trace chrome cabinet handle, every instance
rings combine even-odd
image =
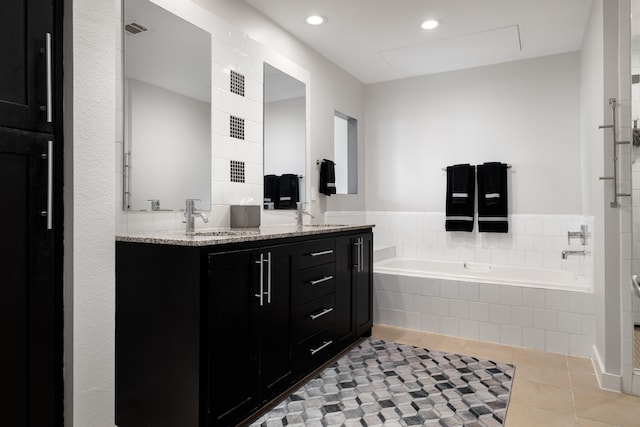
[[[315,349],[309,349],[311,355],[314,355],[325,348],[332,344],[332,341],[330,340],[328,341],[324,341],[322,345],[319,347]]]
[[[325,250],[320,252],[310,253],[309,255],[313,257],[325,255],[331,254],[335,251],[331,250]]]
[[[52,218],[53,191],[53,141],[49,139],[48,144],[47,153],[41,155],[42,159],[47,159],[47,205],[46,210],[40,212],[41,216],[46,217],[47,219],[47,229],[50,230],[53,228]]]
[[[260,260],[256,260],[255,263],[260,265],[260,290],[258,294],[254,294],[255,297],[259,298],[260,303],[260,306],[263,306],[264,300],[263,301],[264,295],[264,263],[263,265],[264,259],[264,255],[260,253]]]
[[[271,302],[271,285],[272,281],[271,272],[271,252],[268,252],[267,258],[268,259],[264,261],[267,262],[268,267],[267,270],[267,303],[270,304]]]
[[[48,164],[47,181],[47,229],[49,230],[53,229],[53,217],[52,213],[53,197],[53,141],[49,139],[48,144],[48,149],[47,160]]]
[[[333,311],[333,308],[326,308],[328,309],[324,309],[319,313],[310,315],[311,320],[315,320]]]
[[[360,262],[359,260],[360,270],[358,271],[362,272],[364,269],[364,238],[362,237],[360,237],[360,247],[359,245],[360,251]]]
[[[356,253],[356,261],[353,267],[357,269],[355,270],[358,272],[362,271],[360,269],[361,249],[362,241],[361,243],[360,238],[357,238],[356,242],[354,242],[354,246],[355,246],[357,250]]]
[[[53,120],[53,110],[52,103],[53,105],[52,84],[52,37],[51,33],[46,33],[45,55],[46,57],[46,107],[45,105],[46,113],[46,119],[47,123],[51,123]]]
[[[322,278],[316,280],[312,280],[308,282],[312,285],[312,286],[317,284],[325,282],[333,279],[335,277],[332,275],[328,276],[326,276]]]

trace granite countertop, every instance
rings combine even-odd
[[[188,235],[183,231],[150,232],[140,233],[129,233],[116,235],[116,241],[184,246],[207,246],[220,244],[235,243],[301,236],[324,234],[333,232],[370,229],[375,225],[337,225],[323,224],[321,225],[304,225],[301,229],[294,225],[285,225],[263,226],[259,228],[245,229],[197,229],[194,235]]]

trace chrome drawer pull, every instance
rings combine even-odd
[[[52,231],[53,227],[53,161],[53,141],[49,139],[48,144],[48,149],[46,157],[48,163],[47,176],[47,207],[46,216],[44,212],[40,213],[47,218],[47,229]],[[43,158],[45,157],[43,154]]]
[[[313,257],[325,255],[331,254],[335,251],[331,250],[328,250],[319,252],[312,253],[308,254]]]
[[[53,87],[52,74],[53,76],[52,67],[52,37],[51,33],[46,33],[45,49],[46,71],[46,106],[45,104],[46,122],[50,124],[53,120]]]
[[[267,259],[264,261],[268,263],[267,278],[267,304],[271,304],[272,279],[271,274],[272,276],[271,269],[271,252],[268,252]]]
[[[309,349],[311,355],[314,355],[325,348],[332,344],[332,343],[331,339],[330,341],[324,341],[322,345],[319,347],[315,349]]]
[[[260,290],[258,294],[254,294],[255,297],[259,298],[259,304],[261,308],[264,304],[264,255],[260,253],[260,260],[256,260],[255,263],[260,265]]]
[[[320,279],[315,280],[311,280],[309,283],[313,286],[314,285],[328,281],[333,279],[335,277],[332,275],[328,276],[326,276]]]
[[[310,317],[312,320],[316,320],[316,319],[321,317],[333,311],[333,308],[326,308],[328,309],[324,309],[322,312],[315,314],[310,315]]]

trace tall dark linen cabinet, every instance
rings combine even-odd
[[[62,2],[51,0],[3,0],[0,20],[0,335],[3,339],[0,361],[3,371],[0,404],[3,425],[15,427],[45,427],[62,426],[63,403],[62,348],[62,152],[62,27]]]

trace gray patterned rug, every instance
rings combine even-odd
[[[503,425],[508,403],[515,366],[460,355],[445,353],[379,340],[369,339],[362,343],[257,420],[251,426],[262,427],[303,426],[307,427],[324,426],[445,426],[490,427]]]

